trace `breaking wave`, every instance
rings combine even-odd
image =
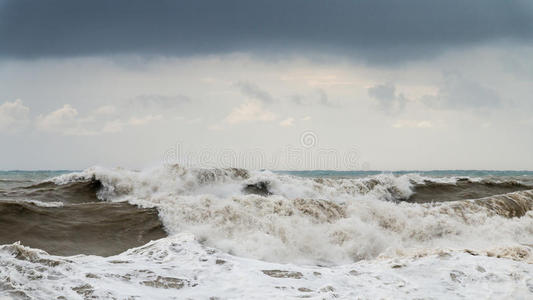
[[[90,191],[101,201],[115,203],[126,202],[146,209],[156,209],[167,233],[173,235],[185,232],[193,233],[203,244],[235,255],[275,262],[321,265],[337,265],[394,253],[434,248],[469,249],[480,251],[488,248],[518,246],[533,243],[533,193],[530,186],[520,182],[461,178],[430,178],[415,174],[400,175],[384,174],[362,178],[307,178],[278,174],[267,171],[248,171],[240,169],[186,169],[179,166],[166,166],[143,171],[120,169],[91,168],[84,171],[55,177],[48,183],[63,187],[82,182],[98,188]]]

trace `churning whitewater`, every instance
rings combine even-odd
[[[297,174],[237,169],[194,169],[170,165],[141,171],[96,167],[37,181],[3,179],[0,191],[0,238],[0,295],[18,298],[46,298],[50,295],[71,299],[140,297],[145,298],[237,298],[252,295],[257,297],[368,298],[396,296],[413,299],[419,296],[438,297],[451,292],[457,297],[499,297],[529,298],[533,296],[533,177],[528,174],[509,176],[430,175],[422,173],[348,175],[340,173],[301,176]]]

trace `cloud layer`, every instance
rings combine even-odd
[[[357,1],[341,0],[332,1],[320,0],[282,0],[260,1],[237,0],[219,1],[197,0],[175,1],[165,0],[155,1],[123,0],[105,1],[101,0],[83,1],[59,0],[36,1],[20,0],[3,0],[0,6],[0,56],[24,58],[120,54],[159,55],[181,56],[241,51],[250,51],[272,55],[288,51],[333,51],[381,63],[424,57],[451,47],[469,45],[503,39],[531,42],[533,37],[533,4],[527,0],[500,1],[496,0],[441,0],[437,1],[417,0],[394,1],[390,0]]]
[[[162,115],[156,115],[150,114],[142,116],[134,116],[126,117],[127,112],[121,107],[119,111],[116,106],[103,106],[84,116],[80,116],[78,110],[69,104],[65,104],[60,108],[49,113],[38,115],[35,121],[35,126],[38,130],[51,133],[57,133],[69,136],[89,136],[110,133],[116,133],[121,132],[127,127],[145,125],[152,122],[163,119]]]

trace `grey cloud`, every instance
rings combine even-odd
[[[340,105],[330,100],[326,92],[321,89],[317,89],[315,94],[308,97],[298,94],[290,96],[289,99],[292,103],[298,105],[303,106],[320,105],[330,107],[340,107]]]
[[[248,82],[239,82],[235,85],[240,88],[241,93],[247,97],[269,104],[275,102],[276,100],[270,93],[262,89],[258,86],[252,83]],[[291,102],[297,105],[310,105],[317,104],[325,106],[334,107],[338,107],[339,105],[330,100],[326,92],[321,89],[317,89],[316,94],[308,98],[301,95],[294,95],[289,98]]]
[[[263,90],[256,85],[252,83],[246,82],[240,82],[236,84],[240,89],[242,94],[250,98],[254,99],[259,100],[266,103],[270,103],[274,102],[274,99],[268,92]]]
[[[389,113],[397,113],[403,110],[408,100],[403,94],[397,94],[395,86],[391,83],[385,83],[376,85],[368,89],[368,95],[372,98],[377,101],[378,107],[383,111]]]
[[[189,97],[182,95],[172,95],[150,94],[143,94],[145,95],[140,95],[132,99],[127,100],[126,103],[127,106],[140,109],[173,109],[183,104],[192,101]]]
[[[301,95],[293,95],[289,98],[291,102],[297,105],[307,105],[307,103],[305,99],[306,98]]]
[[[445,74],[444,81],[437,94],[438,95],[429,95],[422,98],[423,102],[432,107],[454,109],[472,109],[476,110],[497,107],[501,105],[501,99],[499,95],[496,91],[477,82],[463,77],[462,75],[454,73]]]
[[[82,1],[70,0],[3,0],[0,4],[0,56],[25,58],[128,54],[181,56],[246,51],[271,55],[291,51],[324,51],[362,58],[375,63],[386,63],[429,56],[449,48],[506,39],[530,43],[533,38],[533,2],[526,0],[441,0],[437,1],[417,0],[364,0],[360,1],[342,0],[277,0],[265,1],[231,0],[222,1],[194,0],[179,1],[103,0]]]
[[[337,107],[340,106],[336,103],[332,102],[329,98],[327,94],[324,90],[320,89],[316,92],[318,92],[318,103],[325,106],[333,107]]]

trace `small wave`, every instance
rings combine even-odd
[[[66,204],[84,203],[99,202],[98,194],[102,186],[100,181],[93,179],[86,179],[88,180],[75,181],[65,184],[60,185],[50,181],[46,181],[24,186],[19,186],[9,189],[0,191],[0,197],[15,200],[28,201],[26,200],[37,201],[36,203],[49,203],[49,205],[60,202]]]
[[[36,200],[30,200],[32,199],[24,201],[25,202],[30,203],[37,206],[42,207],[63,207],[65,203],[61,202],[44,202]]]
[[[26,180],[10,179],[0,179],[0,183],[31,183],[34,181],[30,180]]]
[[[503,180],[490,180],[484,179],[474,180],[467,178],[457,178],[452,182],[442,182],[425,179],[424,182],[416,183],[413,187],[413,194],[406,200],[412,202],[420,203],[431,202],[437,202],[484,198],[489,196],[505,194],[520,191],[533,189],[533,187],[517,181]]]
[[[509,218],[517,217],[521,217],[525,215],[533,209],[533,190],[529,190],[525,191],[517,192],[502,195],[498,195],[469,201],[458,202],[463,206],[467,205],[472,206],[472,204],[489,209],[489,211],[494,212],[495,214]]]

